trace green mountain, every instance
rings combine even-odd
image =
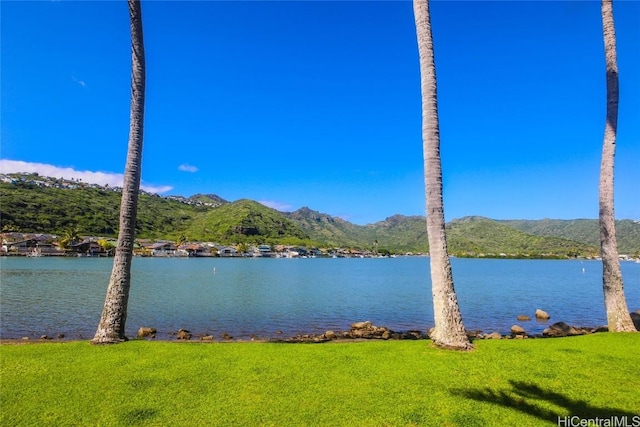
[[[179,196],[160,197],[142,192],[140,196],[137,228],[137,237],[173,239],[183,236],[192,241],[214,241],[224,244],[244,242],[332,247],[346,247],[395,252],[428,252],[425,217],[395,215],[377,223],[361,226],[305,207],[290,213],[282,213],[251,200],[227,201],[214,194],[198,195],[187,198]],[[120,198],[119,190],[76,182],[21,174],[13,183],[0,182],[0,223],[4,231],[15,231],[60,234],[71,228],[76,228],[83,235],[115,236],[117,232]],[[594,255],[598,253],[598,220],[585,220],[497,221],[481,217],[467,217],[447,223],[449,251],[458,256],[499,256],[504,253],[510,256],[577,255]],[[618,240],[621,253],[640,254],[640,224],[629,220],[617,221]]]
[[[426,221],[424,217],[420,216],[412,216],[394,215],[382,221],[372,224],[364,226],[364,234],[367,242],[378,242],[378,247],[384,249],[391,249],[405,251],[427,252],[429,247],[426,229]]]
[[[596,246],[570,239],[548,236],[541,236],[521,231],[501,222],[481,217],[467,217],[447,223],[447,235],[450,252],[454,254],[476,256],[483,254],[498,255],[502,254],[513,255],[519,255],[542,256],[548,254],[567,256],[584,255],[596,255],[598,251]]]
[[[597,220],[588,219],[564,220],[542,219],[544,220],[502,220],[499,222],[514,228],[534,235],[543,236],[551,236],[575,240],[595,246],[599,246],[599,225]],[[616,233],[619,252],[626,254],[640,254],[640,222],[628,220],[616,220]]]
[[[120,191],[88,186],[64,184],[63,188],[42,186],[28,182],[21,182],[16,184],[0,183],[0,220],[3,231],[13,231],[61,234],[67,229],[76,228],[82,235],[116,236],[119,225],[119,210],[121,195]],[[178,236],[193,220],[204,212],[206,208],[187,204],[177,201],[163,198],[156,195],[140,194],[136,229],[137,236],[145,238],[172,238]]]
[[[415,216],[410,217],[399,215],[395,215],[377,223],[363,226],[356,225],[342,219],[304,207],[294,212],[285,215],[296,222],[309,236],[312,240],[320,242],[328,246],[339,246],[356,247],[370,249],[402,251],[417,251],[424,252],[428,251],[425,222],[423,217]]]
[[[363,242],[363,237],[361,231],[361,227],[339,218],[322,213],[304,207],[291,213],[284,213],[284,215],[299,226],[311,239],[329,247],[337,247],[342,246],[355,247],[360,246]]]
[[[536,256],[551,255],[564,256],[597,254],[597,246],[562,238],[539,236],[524,232],[493,220],[481,217],[468,217],[452,221],[446,225],[449,251],[457,256],[499,256],[503,254],[511,256]],[[303,208],[287,215],[298,222],[311,239],[335,246],[356,246],[371,249],[375,246],[380,250],[385,249],[404,252],[408,251],[428,252],[428,244],[425,218],[420,216],[409,216],[395,215],[377,223],[361,226],[356,225],[307,208]]]
[[[218,206],[230,203],[230,202],[214,194],[197,194],[188,198],[189,201],[197,202],[207,205],[214,206]]]
[[[296,223],[277,211],[254,201],[243,199],[211,209],[193,220],[185,231],[185,235],[192,240],[227,242],[285,243],[290,242],[300,243],[302,241],[309,240],[309,236]]]

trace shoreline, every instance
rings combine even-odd
[[[370,321],[352,323],[350,329],[345,331],[327,331],[323,333],[298,334],[294,336],[262,337],[253,334],[248,337],[235,338],[225,333],[218,336],[197,334],[183,329],[166,334],[166,338],[159,338],[157,330],[153,328],[140,328],[136,337],[128,337],[127,341],[150,341],[184,343],[316,343],[339,342],[387,341],[410,340],[430,340],[430,331],[413,330],[403,331],[394,331],[386,327],[373,325]],[[561,322],[555,322],[547,327],[542,333],[532,334],[527,333],[525,329],[516,324],[511,327],[510,333],[506,334],[494,331],[486,333],[480,330],[472,331],[467,330],[467,335],[471,341],[489,339],[533,339],[585,335],[597,333],[608,332],[608,328],[604,326],[594,327],[574,326]],[[55,337],[44,335],[38,337],[0,338],[0,345],[7,345],[78,342],[84,341],[89,342],[92,338],[70,337],[60,334]],[[640,313],[633,311],[632,316],[638,330]]]

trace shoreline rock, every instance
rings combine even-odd
[[[550,319],[550,315],[547,312],[540,309],[536,309],[535,314],[536,319],[542,320],[546,320]]]
[[[328,330],[324,333],[300,334],[290,337],[282,337],[283,333],[280,329],[275,332],[273,337],[259,337],[254,334],[250,334],[250,339],[236,338],[224,332],[217,341],[215,337],[207,332],[195,335],[201,342],[247,342],[320,343],[332,341],[361,341],[377,339],[382,340],[420,340],[429,339],[429,332],[420,330],[394,331],[384,326],[376,326],[370,321],[352,322],[349,330],[343,331]],[[543,330],[541,334],[530,335],[519,325],[514,324],[506,335],[496,331],[484,334],[482,330],[466,331],[469,340],[495,339],[550,338],[583,335],[595,333],[608,332],[607,326],[586,327],[582,326],[571,326],[564,322],[556,322]],[[46,334],[38,335],[24,336],[17,338],[1,338],[2,342],[24,342],[32,340],[38,342],[53,341],[52,337]],[[167,332],[168,338],[160,341],[188,341],[192,339],[190,330],[180,329],[176,332]],[[141,339],[156,338],[157,330],[151,327],[140,327],[136,338]],[[640,332],[640,309],[630,313],[635,326]],[[75,338],[69,339],[63,332],[54,336],[61,341],[83,340],[82,336],[78,334]],[[548,314],[537,308],[536,317],[538,321],[538,311]],[[528,316],[522,315],[519,318]]]
[[[593,333],[594,328],[582,328],[571,326],[563,322],[557,322],[548,327],[543,332],[543,336],[548,337],[562,337],[580,335],[584,335],[589,333]]]
[[[518,325],[514,325],[510,328],[511,334],[513,337],[526,336],[527,334],[525,330],[525,329]]]
[[[176,335],[176,339],[179,340],[191,340],[191,335],[190,331],[182,329],[179,329]]]
[[[151,327],[139,327],[137,337],[140,338],[155,338],[156,336],[156,329]]]
[[[640,310],[636,310],[636,311],[630,313],[632,320],[633,323],[637,331],[640,331]]]

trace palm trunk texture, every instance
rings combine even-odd
[[[606,66],[606,80],[607,96],[606,123],[604,135],[599,186],[599,216],[601,251],[603,270],[603,286],[605,307],[609,331],[614,332],[625,332],[636,331],[630,316],[625,297],[623,283],[618,254],[615,227],[614,202],[614,163],[617,127],[619,94],[618,69],[617,63],[616,42],[613,14],[612,0],[602,0],[601,4]]]
[[[420,63],[422,102],[422,129],[425,181],[427,230],[428,234],[435,328],[430,335],[435,344],[444,347],[471,350],[472,346],[465,331],[454,286],[451,266],[447,249],[444,214],[439,127],[437,104],[437,91],[433,44],[428,0],[413,0]]]
[[[129,0],[132,56],[132,72],[130,118],[130,129],[120,211],[119,231],[113,266],[103,310],[97,331],[92,341],[95,344],[103,344],[116,343],[127,340],[125,333],[125,327],[131,278],[131,268],[139,189],[141,177],[141,162],[143,142],[143,132],[145,89],[145,60],[140,0]]]

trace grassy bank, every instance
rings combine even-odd
[[[462,353],[434,349],[426,341],[413,341],[313,344],[187,343],[135,341],[115,346],[92,346],[86,342],[75,342],[0,346],[1,426],[261,426],[500,426],[513,425],[524,426],[557,425],[557,416],[608,417],[615,415],[640,416],[640,396],[636,390],[640,380],[640,334],[595,334],[588,336],[557,339],[478,341],[474,352]]]

